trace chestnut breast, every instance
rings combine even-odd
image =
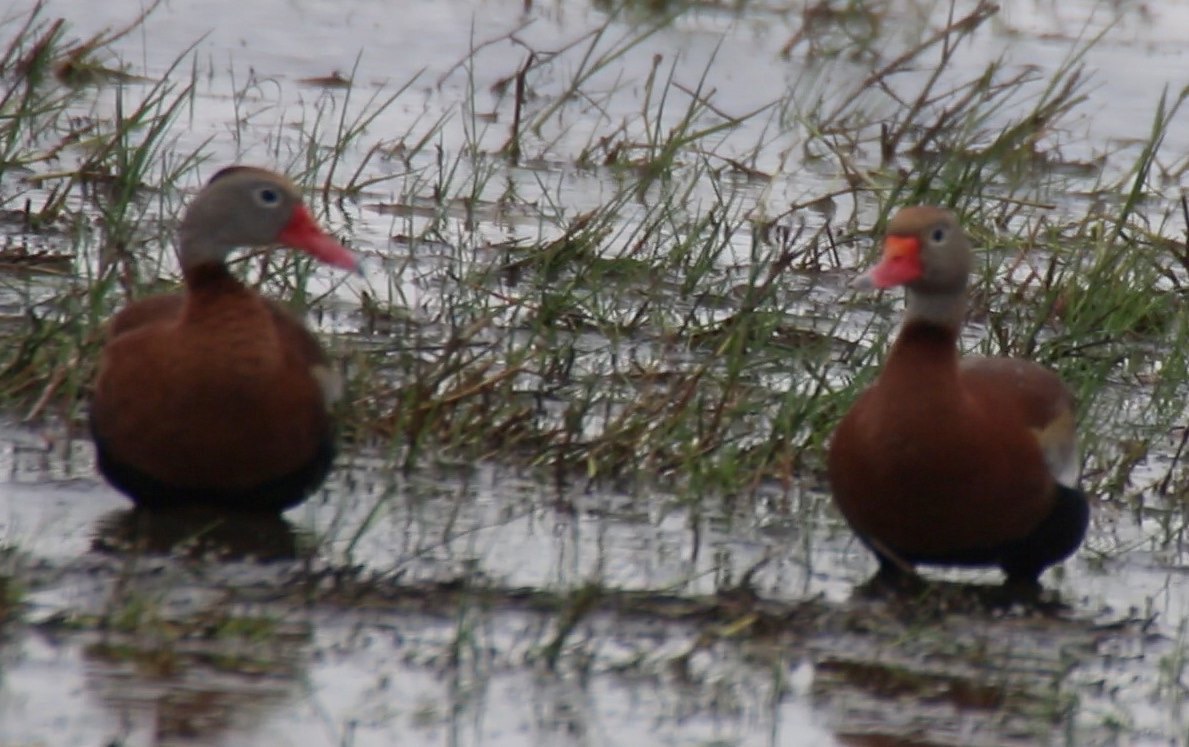
[[[957,364],[956,331],[923,324],[906,324],[879,378],[860,398],[838,427],[830,449],[829,471],[837,505],[855,529],[906,555],[935,555],[997,545],[1027,536],[1054,506],[1056,486],[1030,422],[1032,410],[1028,387],[1006,386],[993,366],[970,375]]]
[[[316,372],[327,364],[316,340],[286,311],[239,284],[219,266],[192,284],[188,294],[149,298],[130,307],[113,319],[111,339],[101,361],[92,414],[95,432],[113,458],[167,484],[234,492],[295,472],[331,437],[326,398]]]

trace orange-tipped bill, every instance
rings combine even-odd
[[[298,205],[288,223],[278,235],[277,240],[286,245],[306,252],[322,262],[354,272],[358,272],[360,263],[356,255],[322,230],[305,207]]]
[[[851,284],[853,288],[865,290],[888,288],[909,283],[922,277],[923,271],[920,255],[920,242],[916,236],[889,235],[884,241],[882,258],[879,263],[855,279]]]

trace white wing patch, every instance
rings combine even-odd
[[[324,364],[310,366],[310,374],[317,382],[322,392],[327,408],[331,407],[342,398],[344,389],[343,380],[340,374]]]
[[[1045,460],[1050,472],[1056,481],[1065,487],[1077,488],[1080,478],[1081,459],[1076,440],[1074,416],[1071,411],[1065,410],[1047,426],[1042,430],[1033,430],[1044,455]]]

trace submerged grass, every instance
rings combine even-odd
[[[533,465],[558,481],[665,481],[695,501],[710,496],[743,496],[819,479],[824,447],[840,414],[871,377],[897,322],[893,299],[851,297],[844,285],[895,206],[931,201],[955,208],[984,252],[972,298],[968,349],[1030,357],[1059,369],[1082,400],[1088,488],[1106,500],[1129,502],[1154,487],[1135,475],[1147,455],[1162,451],[1183,414],[1186,319],[1180,292],[1189,278],[1189,247],[1179,237],[1182,206],[1161,197],[1161,183],[1184,176],[1186,162],[1160,160],[1160,145],[1189,93],[1170,92],[1157,104],[1149,137],[1121,178],[1105,181],[1103,164],[1068,164],[1060,154],[1069,116],[1084,99],[1086,39],[1052,72],[1013,68],[1000,59],[966,74],[954,61],[997,8],[980,2],[883,58],[878,43],[857,45],[871,71],[848,88],[828,89],[829,59],[780,99],[738,114],[724,111],[707,82],[714,58],[692,86],[658,57],[642,78],[639,114],[615,120],[603,104],[622,85],[593,84],[684,11],[671,9],[623,32],[615,20],[555,50],[533,49],[491,94],[512,123],[502,148],[491,150],[470,60],[463,115],[426,115],[402,133],[374,131],[419,76],[359,100],[354,73],[322,91],[297,128],[271,132],[270,152],[316,194],[331,218],[358,212],[390,216],[395,248],[349,318],[361,335],[336,342],[351,368],[344,434],[359,447],[378,448],[405,469],[433,459],[480,458]],[[29,416],[80,417],[104,318],[117,306],[173,275],[167,230],[204,161],[203,148],[177,149],[178,119],[198,94],[199,68],[187,51],[157,80],[65,88],[50,73],[65,60],[76,68],[103,48],[67,41],[64,23],[42,19],[39,7],[5,30],[4,68],[16,83],[0,102],[0,137],[5,173],[22,168],[26,187],[4,194],[25,199],[21,236],[56,235],[55,246],[75,258],[71,276],[6,280],[28,309],[8,329],[0,371],[0,391]],[[271,293],[317,305],[308,267],[268,261],[241,264],[246,276]],[[781,205],[774,187],[794,161],[841,176],[841,184]],[[875,42],[892,33],[874,12],[829,14],[822,5],[804,21]],[[571,201],[569,179],[597,179],[599,200]],[[1179,449],[1157,487],[1172,494],[1182,471]],[[818,35],[793,37],[785,53],[815,55]],[[235,111],[246,112],[255,81],[238,88]],[[578,151],[563,152],[579,121],[587,128]],[[236,117],[237,144],[251,125]],[[591,119],[569,116],[582,107],[599,113]],[[1088,199],[1061,197],[1073,186]],[[462,147],[448,140],[460,125]]]

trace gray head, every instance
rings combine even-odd
[[[871,289],[904,286],[908,292],[908,320],[923,319],[944,324],[958,324],[965,308],[965,292],[973,262],[971,244],[954,215],[946,209],[930,206],[914,206],[902,209],[889,222],[881,261],[854,281],[855,288]]]
[[[263,169],[244,166],[232,166],[219,171],[196,196],[185,212],[179,228],[178,256],[184,271],[206,264],[222,264],[230,252],[241,247],[255,247],[282,244],[304,251],[324,262],[355,271],[359,262],[352,253],[320,229],[302,203],[298,190],[287,178]]]

